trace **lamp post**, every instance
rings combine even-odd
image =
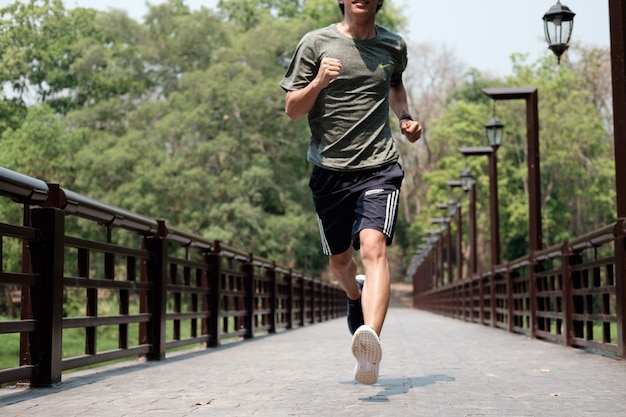
[[[461,205],[457,203],[456,214],[457,212],[456,221],[456,276],[459,281],[463,279],[463,215]],[[461,186],[461,181],[457,180],[449,180],[445,182],[449,187],[453,189]],[[472,219],[470,218],[470,224]],[[450,200],[451,203],[453,200]]]
[[[455,273],[456,281],[462,280],[462,262],[463,264],[462,255],[462,218],[461,207],[456,200],[452,199],[445,203],[438,203],[437,207],[447,212],[448,216],[451,220],[454,219],[455,227],[455,265],[456,269]],[[451,275],[451,282],[455,281]]]
[[[468,275],[474,274],[478,271],[477,250],[476,213],[475,182],[471,174],[468,170],[464,170],[461,174],[460,179],[446,181],[447,185],[452,188],[459,187],[467,194],[469,194],[469,210],[468,208],[469,216],[468,224],[469,246],[470,252],[468,262]],[[459,250],[461,250],[461,246],[459,243]],[[458,239],[461,240],[460,236]]]
[[[433,268],[431,272],[431,280],[433,288],[437,288],[439,282],[439,278],[443,272],[442,240],[440,235],[441,231],[438,229],[431,229],[426,231],[429,235],[429,237],[421,239],[431,246],[431,249],[434,249],[434,254],[435,255],[431,256],[432,261],[431,266]]]
[[[618,162],[626,153],[626,64],[625,60],[626,54],[626,4],[621,0],[609,0],[609,20],[611,48],[611,55],[614,125],[614,146],[616,181],[616,202],[617,218],[626,218],[626,165]],[[626,357],[626,250],[622,247],[616,254],[616,299],[618,321],[617,338],[618,354],[622,357]]]
[[[436,250],[437,268],[435,284],[437,287],[443,284],[444,268],[444,230],[446,229],[440,227],[436,229],[431,229],[427,231],[432,238],[437,239],[433,242],[436,244]]]
[[[539,136],[538,95],[537,88],[533,87],[525,88],[487,88],[483,89],[484,93],[494,100],[507,100],[524,99],[526,103],[527,154],[528,174],[529,206],[529,248],[531,252],[542,249],[542,230],[540,200],[541,198],[540,179]]]
[[[545,37],[549,47],[557,57],[557,61],[560,65],[560,57],[569,47],[569,43],[571,38],[575,13],[573,13],[569,7],[561,4],[560,0],[543,15]]]
[[[501,260],[500,249],[499,215],[497,177],[497,157],[496,153],[502,142],[504,125],[500,121],[496,119],[494,114],[494,118],[485,125],[487,142],[489,146],[485,147],[461,147],[457,149],[465,156],[482,156],[487,155],[489,158],[489,170],[490,186],[489,190],[490,200],[490,226],[491,248],[491,265],[499,265]]]
[[[490,247],[491,265],[498,265],[500,262],[500,245],[499,222],[497,175],[497,161],[496,152],[497,148],[489,146],[481,147],[459,147],[457,150],[465,156],[488,156],[489,160],[489,178],[490,182],[489,191],[490,213],[490,233],[491,243]]]
[[[448,279],[448,283],[453,282],[452,275],[452,248],[451,229],[451,225],[450,218],[446,217],[442,217],[440,218],[436,218],[430,219],[430,223],[442,225],[441,226],[442,233],[445,229],[445,232],[443,238],[445,238],[446,251],[446,271]]]
[[[471,274],[476,274],[478,270],[477,243],[476,212],[476,184],[470,171],[466,169],[462,171],[459,182],[462,184],[462,188],[465,193],[469,194],[469,229],[470,251],[470,257],[469,261],[470,267],[469,269]]]
[[[611,55],[614,123],[614,148],[616,175],[617,218],[626,218],[626,164],[617,162],[626,155],[626,64],[625,60],[626,54],[626,4],[621,0],[609,0]]]
[[[463,280],[463,252],[462,241],[463,237],[462,224],[462,205],[452,199],[446,204],[450,216],[455,216],[456,230],[456,274],[457,280]],[[449,187],[453,189],[462,186],[461,182],[458,180],[450,180],[446,182]],[[454,209],[454,212],[451,210]]]
[[[448,214],[455,219],[456,235],[456,242],[455,246],[456,250],[456,280],[458,281],[462,279],[462,216],[461,207],[456,200],[452,199],[448,203]]]

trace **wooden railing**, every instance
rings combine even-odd
[[[271,333],[319,322],[345,315],[345,294],[338,286],[277,265],[273,262],[234,249],[158,221],[103,204],[59,187],[0,167],[0,195],[22,205],[23,218],[22,222],[0,222],[0,287],[11,291],[0,291],[0,296],[17,293],[20,304],[21,318],[0,318],[0,341],[19,338],[19,355],[15,355],[15,365],[0,371],[0,383],[27,381],[33,386],[46,386],[59,382],[63,371],[125,358],[145,357],[149,360],[165,359],[167,349],[193,345],[215,347],[227,340],[252,338],[261,333]],[[84,339],[84,351],[79,354],[67,355],[63,340],[71,331]],[[23,247],[19,270],[7,270],[9,247]],[[84,230],[88,236],[72,236],[69,230]],[[112,337],[118,340],[113,348],[103,342]]]
[[[445,263],[440,244],[435,244],[427,254],[422,254],[412,273],[414,289],[414,307],[420,308],[459,319],[491,326],[545,340],[624,358],[626,354],[626,275],[625,218],[586,235],[528,255],[459,280],[450,274],[445,274]]]

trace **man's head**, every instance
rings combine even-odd
[[[338,1],[338,7],[340,8],[342,15],[345,15],[345,10],[344,3],[339,0]],[[382,1],[379,0],[376,11],[378,12],[382,7],[383,3],[384,0]],[[373,1],[375,0],[371,0]]]

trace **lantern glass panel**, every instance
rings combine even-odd
[[[496,119],[493,119],[485,126],[487,139],[489,145],[495,148],[497,148],[502,144],[503,134],[504,125]]]
[[[473,178],[471,174],[468,170],[464,170],[461,174],[460,178],[461,182],[462,189],[466,192],[470,190]]]

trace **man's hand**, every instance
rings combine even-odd
[[[400,126],[402,134],[406,137],[409,142],[413,143],[420,139],[422,132],[422,128],[419,122],[413,120],[405,119],[401,121]]]
[[[338,77],[340,73],[342,65],[339,59],[331,58],[323,58],[320,64],[320,67],[316,79],[317,82],[321,88],[326,88],[330,83],[330,82]]]
[[[320,67],[314,80],[305,87],[301,89],[287,92],[286,97],[285,112],[293,121],[308,113],[312,108],[321,90],[325,89],[330,83],[330,82],[338,77],[341,70],[341,63],[338,59],[330,58],[323,58],[320,64]]]

